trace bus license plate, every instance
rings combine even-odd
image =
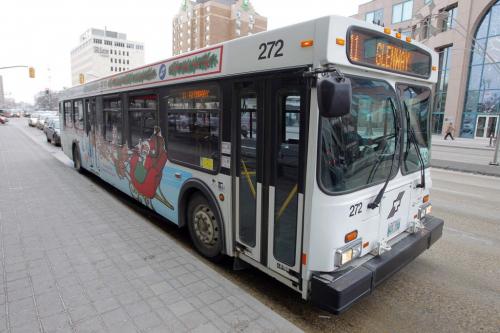
[[[398,219],[394,221],[389,223],[388,227],[387,234],[388,237],[395,233],[395,232],[399,230],[400,226],[400,219]]]

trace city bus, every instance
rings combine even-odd
[[[233,257],[238,267],[253,266],[285,284],[318,306],[336,314],[343,312],[426,250],[442,235],[443,221],[431,215],[430,132],[432,89],[437,80],[438,57],[435,52],[396,31],[350,18],[330,16],[210,46],[142,67],[93,81],[65,90],[60,100],[63,148],[77,170],[92,173],[178,226],[187,228],[195,249],[203,256],[215,261],[225,256]]]

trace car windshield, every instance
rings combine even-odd
[[[398,163],[394,156],[397,152],[396,132],[397,118],[395,108],[397,104],[395,92],[388,83],[379,80],[351,77],[352,91],[351,113],[343,117],[333,118],[322,117],[321,122],[320,178],[323,189],[329,192],[343,192],[350,191],[385,181],[389,175],[390,169],[395,174],[398,169],[397,164],[391,168],[393,160]]]
[[[53,127],[56,129],[60,129],[60,124],[59,120],[55,120],[53,123]]]
[[[410,140],[409,136],[412,130],[420,151],[425,167],[428,167],[430,162],[429,145],[430,138],[429,126],[431,90],[429,88],[418,86],[413,86],[405,84],[398,84],[397,89],[399,97],[403,105],[404,112],[408,111],[405,135],[405,151],[403,157],[403,164],[404,172],[409,173],[420,170],[421,164],[416,151],[416,145]]]

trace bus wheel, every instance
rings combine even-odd
[[[205,197],[199,194],[195,194],[191,198],[188,205],[187,223],[191,239],[196,249],[205,257],[213,261],[219,261],[222,257],[222,230],[220,224],[213,209],[205,198]]]
[[[83,170],[81,166],[81,161],[79,149],[75,146],[73,149],[73,155],[74,169],[80,173],[82,173]]]

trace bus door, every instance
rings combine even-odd
[[[238,116],[236,120],[236,147],[235,154],[237,163],[235,168],[236,218],[236,240],[239,248],[243,253],[271,269],[291,279],[298,280],[297,276],[300,271],[300,257],[302,241],[302,219],[304,186],[305,126],[305,88],[300,85],[299,79],[273,77],[273,78],[235,84],[236,107]]]
[[[304,79],[292,77],[272,78],[267,85],[266,104],[268,112],[267,141],[266,164],[264,168],[269,173],[267,186],[268,192],[268,205],[267,267],[289,278],[298,279],[301,267],[302,235],[304,195],[304,174],[306,157],[306,125],[307,93]]]
[[[85,131],[87,139],[87,144],[88,146],[86,150],[88,155],[89,167],[92,171],[99,172],[98,167],[96,145],[97,116],[96,113],[96,101],[94,97],[90,99],[86,99],[85,102],[86,118]]]
[[[261,263],[262,231],[263,176],[263,160],[264,148],[263,131],[264,125],[262,116],[263,106],[263,81],[235,82],[233,107],[237,110],[237,116],[233,118],[236,124],[235,139],[236,144],[232,146],[236,148],[234,156],[236,156],[235,170],[236,174],[234,181],[236,207],[235,212],[235,221],[236,239],[239,249],[246,255]]]

